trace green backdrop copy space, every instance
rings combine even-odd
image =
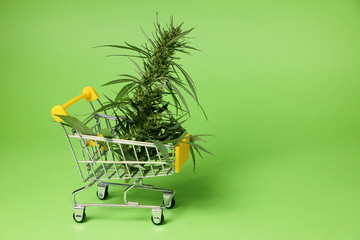
[[[167,238],[281,239],[359,239],[360,195],[358,191],[359,173],[359,107],[360,5],[358,1],[184,1],[180,2],[162,1],[137,2],[109,1],[18,1],[0,2],[0,66],[2,118],[0,162],[1,198],[0,239],[42,239],[105,238],[152,239]],[[87,208],[88,222],[77,225],[72,219],[71,191],[82,186],[62,129],[51,121],[50,108],[57,104],[62,104],[79,94],[84,86],[91,85],[101,94],[111,94],[111,89],[100,85],[116,78],[117,73],[134,73],[134,65],[125,58],[105,58],[109,54],[119,53],[114,49],[92,48],[101,44],[141,43],[145,41],[139,25],[149,34],[152,30],[156,11],[164,24],[173,13],[176,22],[184,21],[184,28],[194,27],[192,44],[203,51],[184,56],[181,63],[193,78],[199,91],[199,98],[209,117],[207,122],[195,104],[191,103],[192,117],[186,124],[190,133],[209,133],[217,136],[208,140],[207,146],[217,157],[205,155],[205,159],[197,159],[197,172],[193,175],[191,162],[187,163],[179,174],[168,177],[149,179],[147,183],[176,190],[177,208],[164,211],[166,225],[154,226],[150,221],[150,211],[133,209]],[[133,200],[152,201],[162,196],[134,191],[130,196]],[[70,113],[87,114],[90,108],[84,101],[70,108]],[[121,192],[111,187],[109,202],[117,203],[121,201]],[[84,201],[96,201],[94,188],[79,197]]]

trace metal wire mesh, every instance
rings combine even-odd
[[[126,179],[152,177],[159,176],[166,176],[174,173],[174,147],[170,145],[165,145],[171,161],[167,161],[161,153],[154,143],[134,141],[115,138],[107,138],[100,136],[83,135],[75,130],[70,131],[63,126],[81,177],[83,181],[94,180]],[[112,133],[114,132],[117,121],[121,121],[121,118],[102,114],[95,113],[91,118],[89,122],[92,130],[106,129]]]

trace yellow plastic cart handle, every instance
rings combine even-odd
[[[185,142],[190,142],[190,134],[187,133],[184,137],[187,137],[184,139],[179,143],[175,146],[175,163],[174,161],[175,169],[175,173],[178,173],[189,157],[189,148],[191,146],[187,143]]]
[[[67,108],[78,101],[83,98],[85,98],[87,102],[89,102],[98,99],[99,97],[94,88],[88,86],[84,88],[83,89],[81,94],[62,105],[58,105],[54,106],[51,110],[51,114],[54,118],[56,122],[60,122],[63,121],[62,119],[56,116],[57,115],[69,115],[65,108]]]

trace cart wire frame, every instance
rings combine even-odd
[[[173,208],[175,204],[174,196],[176,191],[162,188],[156,188],[152,185],[143,184],[143,179],[149,177],[169,176],[175,172],[175,152],[176,147],[172,145],[164,145],[168,152],[170,160],[165,158],[154,143],[128,140],[114,138],[116,134],[114,131],[118,121],[122,121],[121,117],[109,116],[104,110],[104,114],[97,113],[91,101],[95,99],[102,108],[103,106],[96,93],[91,87],[85,87],[82,94],[63,105],[57,105],[52,109],[52,113],[56,121],[60,123],[65,133],[79,173],[81,178],[85,182],[90,182],[85,186],[76,190],[72,194],[72,199],[74,206],[74,212],[73,217],[76,222],[84,222],[86,217],[85,211],[85,207],[91,206],[106,207],[123,207],[146,208],[152,209],[151,221],[157,225],[164,223],[163,208]],[[89,121],[92,130],[98,131],[105,128],[113,134],[113,138],[100,135],[96,136],[82,134],[78,131],[67,127],[62,123],[60,118],[56,119],[56,115],[68,115],[65,109],[81,98],[85,98],[90,104],[94,112]],[[81,192],[93,186],[97,182],[97,195],[100,200],[105,200],[108,196],[108,186],[118,186],[125,187],[123,194],[124,204],[86,203],[80,203],[76,201],[76,195]],[[144,205],[137,202],[132,202],[127,200],[127,193],[134,188],[163,192],[163,205]],[[107,182],[114,180],[120,180],[124,179],[126,183]],[[129,182],[134,179],[133,183]],[[95,93],[97,97],[93,97]]]

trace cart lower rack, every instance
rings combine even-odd
[[[55,120],[60,123],[64,130],[78,170],[81,178],[85,182],[89,182],[87,185],[74,191],[72,195],[72,199],[74,206],[74,212],[73,217],[76,222],[84,222],[86,217],[85,208],[90,206],[107,207],[121,207],[148,208],[152,209],[151,221],[157,225],[164,222],[163,209],[166,208],[171,209],[175,206],[174,190],[158,188],[143,183],[143,179],[150,177],[168,176],[179,171],[189,156],[189,145],[184,142],[190,138],[185,139],[176,146],[168,145],[164,145],[165,149],[160,150],[156,144],[148,142],[143,142],[120,139],[109,137],[105,137],[100,134],[96,136],[92,135],[85,135],[74,129],[66,128],[58,116],[68,116],[66,108],[84,97],[89,102],[95,113],[95,109],[91,101],[96,100],[102,106],[95,91],[92,87],[85,87],[81,94],[63,105],[57,105],[51,109],[51,113]],[[123,194],[124,203],[120,204],[92,203],[81,203],[76,201],[76,195],[81,192],[93,186],[97,182],[97,195],[100,200],[105,200],[108,196],[109,192],[108,190],[109,186],[116,186],[125,187]],[[163,201],[161,205],[143,205],[138,202],[131,202],[127,200],[127,193],[134,188],[163,192]],[[120,118],[104,114],[94,113],[89,121],[92,125],[91,130],[107,129],[108,132],[113,133],[116,125]],[[110,182],[109,181],[123,179],[129,184],[122,183]],[[129,181],[133,181],[130,185]]]

